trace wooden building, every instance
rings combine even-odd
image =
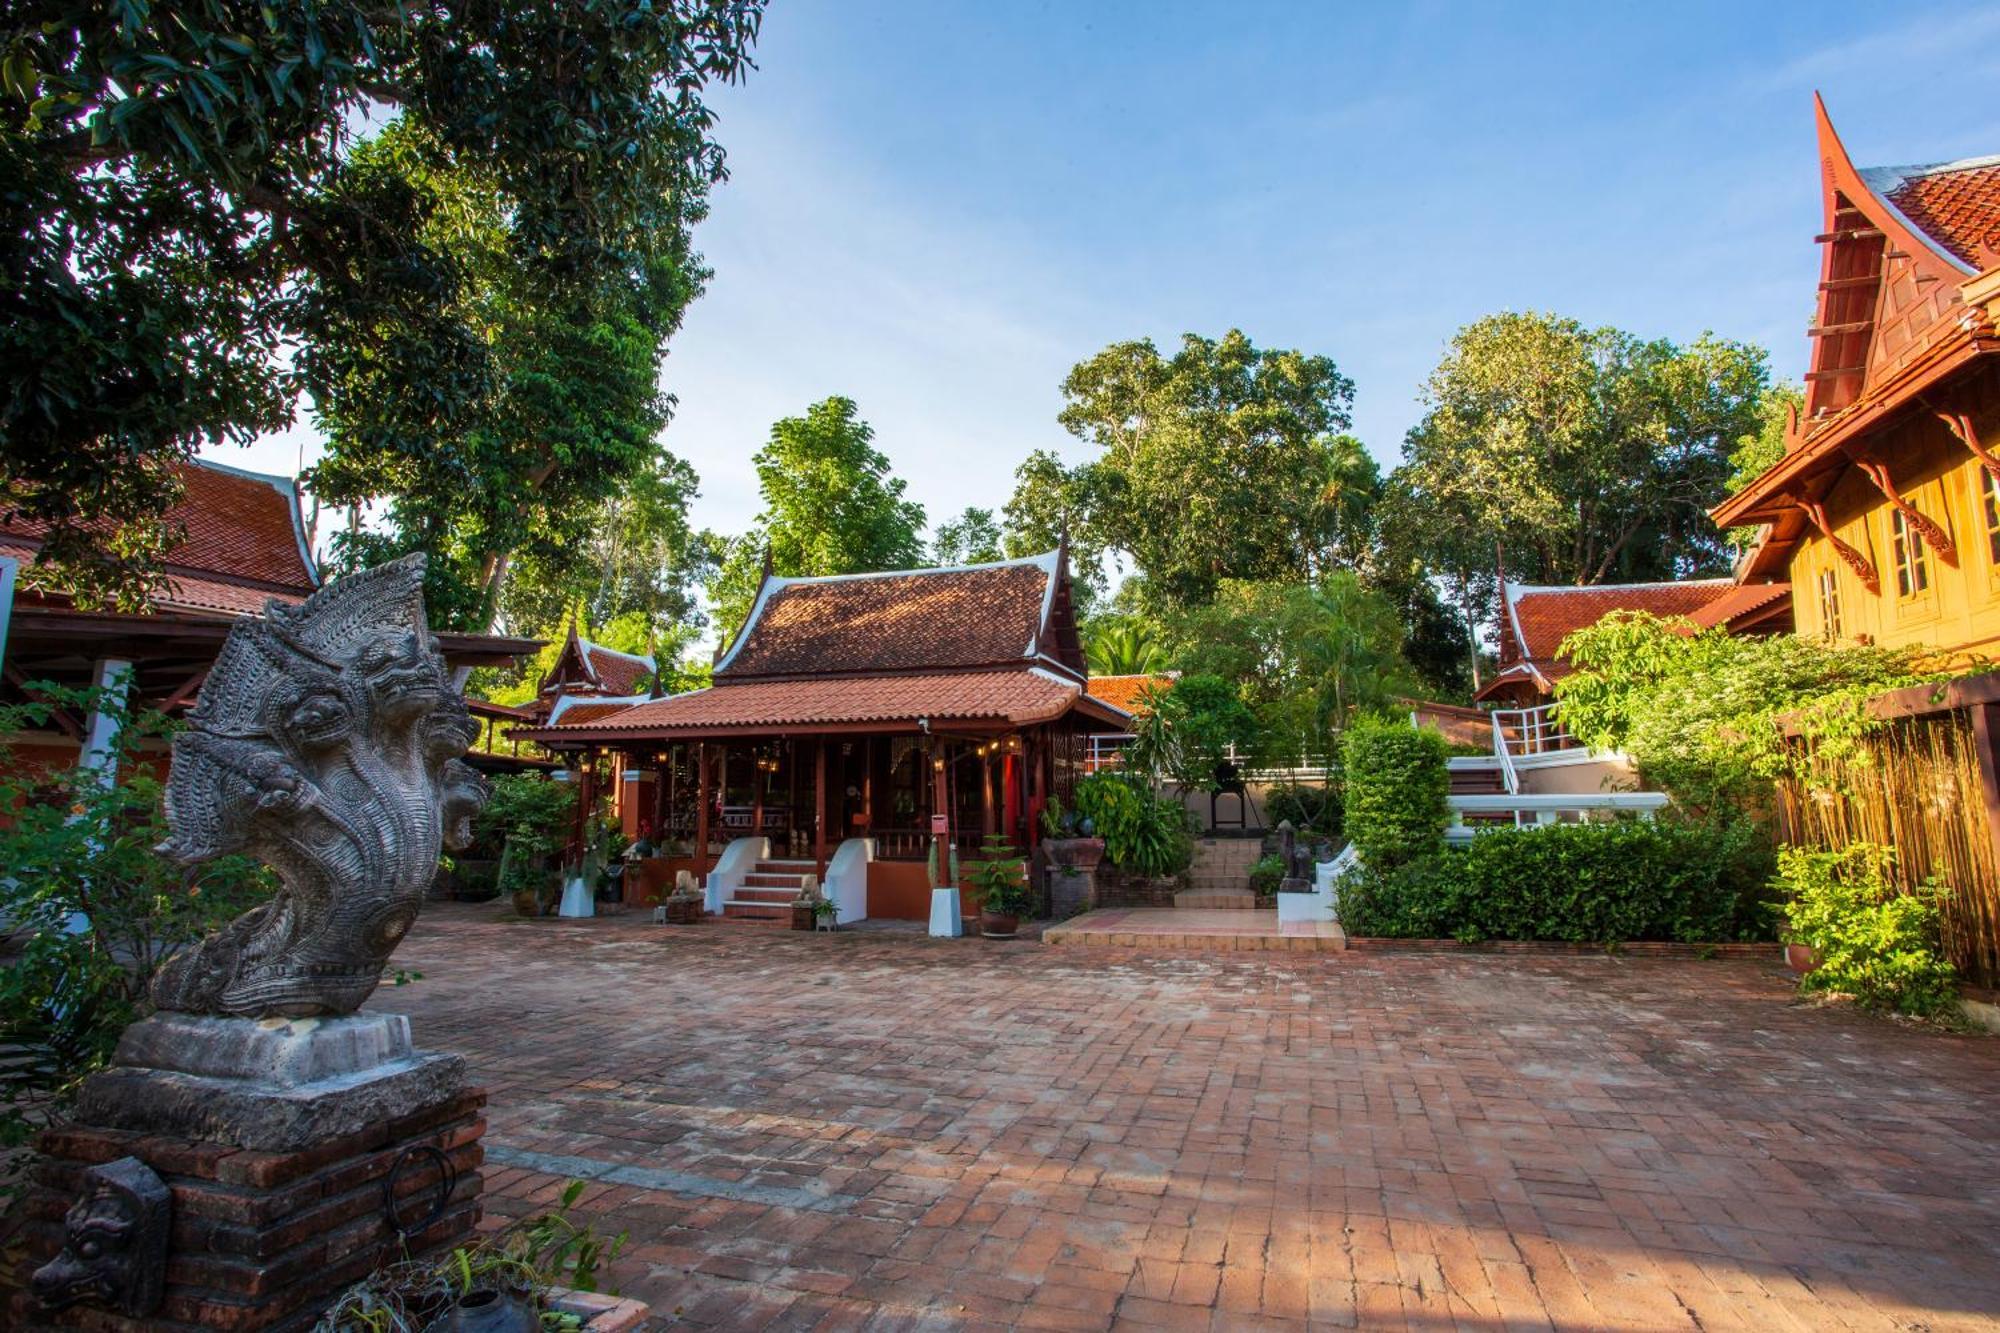
[[[1721,627],[1733,634],[1787,633],[1792,627],[1790,585],[1782,583],[1741,583],[1729,578],[1615,585],[1549,586],[1516,583],[1503,578],[1496,671],[1475,696],[1476,701],[1516,709],[1537,709],[1552,701],[1554,684],[1571,670],[1559,651],[1564,638],[1616,611],[1639,611],[1665,618],[1686,618],[1700,628]]]
[[[1799,632],[1843,641],[1932,648],[1991,660],[2000,646],[2000,283],[2000,156],[1922,166],[1862,168],[1853,163],[1816,100],[1824,219],[1817,241],[1823,248],[1804,409],[1789,426],[1784,458],[1711,513],[1724,526],[1762,525],[1761,538],[1746,564],[1747,577],[1785,579],[1792,585]]]
[[[1075,780],[1091,734],[1125,732],[1130,714],[1092,696],[1075,623],[1066,554],[1061,549],[1034,558],[971,566],[822,578],[765,578],[741,629],[718,660],[711,687],[663,698],[571,700],[545,726],[523,733],[546,746],[582,754],[586,782],[616,781],[628,827],[680,845],[685,855],[663,858],[648,876],[656,885],[684,867],[705,878],[710,910],[733,916],[773,916],[807,873],[820,875],[844,922],[867,916],[922,919],[929,914],[928,860],[936,841],[970,854],[986,833],[1000,833],[1021,849],[1036,844],[1040,811]]]
[[[181,535],[166,557],[164,579],[142,612],[80,610],[61,588],[40,585],[29,574],[45,531],[30,521],[0,518],[0,557],[18,566],[15,588],[4,617],[4,658],[0,658],[0,702],[24,702],[38,681],[119,692],[131,708],[151,707],[176,715],[192,705],[229,630],[239,617],[259,615],[267,600],[296,604],[321,584],[296,488],[290,478],[253,473],[206,462],[181,465],[184,494],[166,516]],[[50,769],[98,759],[111,752],[113,713],[80,713],[58,707],[48,728],[5,738],[19,761]],[[451,666],[505,665],[541,647],[538,641],[469,634],[441,634],[439,645]]]

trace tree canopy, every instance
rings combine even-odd
[[[1161,609],[1201,605],[1224,579],[1308,578],[1353,558],[1360,538],[1354,524],[1377,477],[1359,442],[1339,434],[1348,426],[1353,387],[1330,359],[1291,350],[1259,349],[1235,329],[1218,340],[1189,334],[1170,358],[1147,339],[1114,344],[1073,368],[1063,384],[1062,426],[1100,451],[1083,464],[1068,468],[1053,453],[1038,452],[1018,471],[1016,493],[1006,509],[1010,532],[1046,539],[1052,526],[1066,523],[1080,569],[1092,569],[1100,552],[1128,555],[1145,576],[1146,595]]]
[[[1686,577],[1727,568],[1727,547],[1705,511],[1722,498],[1737,440],[1755,429],[1769,373],[1762,350],[1706,335],[1685,347],[1545,314],[1506,312],[1462,328],[1425,387],[1426,415],[1404,442],[1405,463],[1395,478],[1410,527],[1435,565],[1454,570],[1503,546],[1509,574],[1534,582],[1576,584]]]
[[[924,563],[925,510],[920,504],[904,499],[905,482],[891,475],[889,459],[873,447],[873,432],[851,399],[835,395],[810,407],[804,416],[779,420],[754,460],[764,506],[749,533],[732,540],[709,590],[715,623],[726,639],[747,617],[766,558],[773,573],[790,577],[836,575],[916,567]]]
[[[931,552],[931,563],[940,566],[956,566],[996,561],[1004,558],[1004,546],[1001,530],[991,509],[969,506],[956,518],[940,524],[933,538]]]
[[[372,454],[476,486],[497,384],[520,377],[497,360],[478,265],[436,235],[456,196],[416,172],[357,166],[356,130],[385,113],[401,117],[432,164],[503,203],[482,245],[517,272],[510,300],[598,315],[602,288],[686,270],[686,227],[724,168],[704,90],[741,74],[760,19],[760,0],[591,0],[533,7],[506,3],[276,6],[209,0],[164,7],[39,3],[8,26],[0,66],[0,376],[0,506],[54,525],[42,555],[84,599],[131,603],[158,574],[158,553],[172,538],[159,518],[178,490],[173,463],[214,442],[241,442],[286,423],[300,391],[357,408],[344,432]],[[589,320],[573,336],[585,344],[630,335],[613,313],[609,331]],[[564,372],[582,360],[574,347],[549,349]],[[625,310],[656,341],[666,326]],[[498,394],[525,416],[536,407],[514,394]]]

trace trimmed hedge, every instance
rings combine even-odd
[[[1340,886],[1341,918],[1349,933],[1359,936],[1560,941],[1599,944],[1643,940],[1707,942],[1769,937],[1769,925],[1760,919],[1759,897],[1738,873],[1742,827],[1622,820],[1481,833],[1464,850],[1448,850],[1386,869],[1366,862]]]
[[[1406,722],[1367,722],[1350,729],[1343,742],[1345,832],[1366,864],[1378,871],[1388,871],[1413,860],[1429,856],[1441,849],[1443,832],[1449,820],[1448,746],[1439,732],[1412,727]]]

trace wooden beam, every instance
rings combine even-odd
[[[814,856],[817,875],[823,882],[826,870],[826,759],[827,741],[822,737],[817,743],[815,758],[815,807]]]
[[[1954,544],[1939,524],[1898,493],[1886,463],[1871,458],[1857,457],[1857,464],[1907,522],[1944,562],[1955,567],[1958,562]]]
[[[205,666],[192,674],[167,697],[160,707],[163,712],[170,711],[192,701],[205,681],[210,669]],[[487,718],[488,742],[487,749],[491,749],[491,732],[492,718]]]
[[[74,715],[60,706],[44,701],[36,701],[27,680],[13,664],[4,667],[4,678],[32,702],[40,702],[50,710],[50,718],[58,728],[72,739],[81,743],[84,729],[81,721]]]
[[[1881,273],[1876,273],[1836,278],[1821,281],[1818,285],[1819,291],[1837,291],[1875,285],[1880,281]]]
[[[1813,238],[1815,243],[1824,244],[1847,240],[1880,239],[1885,235],[1880,229],[1869,227],[1858,227],[1831,231],[1817,234]]]
[[[1816,326],[1808,330],[1809,338],[1825,337],[1865,331],[1873,327],[1873,320],[1860,320],[1846,323]]]
[[[1828,370],[1808,371],[1804,378],[1810,381],[1816,381],[1833,379],[1856,375],[1865,374],[1867,366],[1846,367]]]
[[[697,771],[697,788],[696,841],[694,851],[696,880],[704,886],[708,869],[709,839],[709,813],[711,805],[710,774],[706,742],[698,742],[695,747],[695,759]]]
[[[1819,531],[1835,552],[1863,584],[1870,593],[1879,596],[1881,592],[1880,580],[1868,559],[1836,535],[1827,517],[1823,503],[1794,499],[1794,505]]]

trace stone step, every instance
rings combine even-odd
[[[769,859],[756,862],[753,868],[755,873],[766,873],[792,875],[803,875],[816,873],[816,862],[809,860],[794,860]]]
[[[1257,895],[1247,890],[1203,890],[1198,889],[1175,893],[1175,908],[1193,909],[1255,910],[1258,905]]]
[[[794,897],[803,887],[804,876],[757,871],[745,874],[743,882],[747,886],[752,886],[772,888],[787,888],[793,891]]]
[[[800,895],[795,888],[771,887],[762,887],[746,885],[737,890],[733,898],[727,901],[788,905]]]
[[[724,901],[724,917],[728,919],[750,920],[788,921],[791,913],[790,902],[772,902],[732,898]]]

